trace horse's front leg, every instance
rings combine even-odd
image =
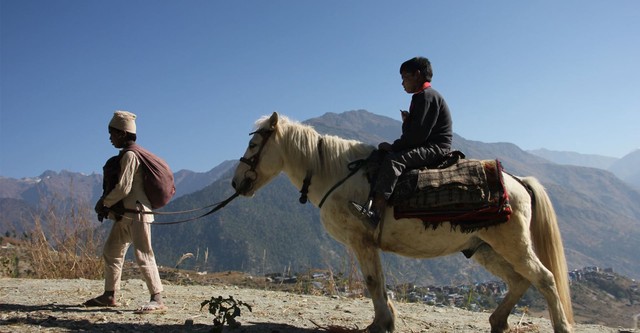
[[[369,326],[367,331],[370,333],[390,333],[394,331],[395,327],[395,310],[392,303],[388,298],[386,290],[385,279],[381,263],[380,255],[379,251],[370,239],[364,239],[356,244],[350,244],[356,256],[367,287],[372,299],[374,306],[375,315],[373,323]]]

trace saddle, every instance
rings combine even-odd
[[[437,165],[431,168],[412,170],[400,176],[393,193],[388,203],[394,206],[394,215],[395,219],[406,218],[420,218],[426,227],[436,228],[444,222],[450,222],[452,228],[459,228],[463,232],[470,232],[507,222],[511,213],[507,192],[504,186],[502,175],[502,164],[497,160],[481,160],[465,159],[463,153],[456,151],[450,153]]]

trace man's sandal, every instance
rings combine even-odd
[[[140,307],[132,313],[139,314],[145,314],[160,313],[164,313],[169,308],[163,304],[153,301],[150,302]]]
[[[117,307],[120,305],[117,303],[103,302],[98,297],[87,300],[82,305],[86,307]]]

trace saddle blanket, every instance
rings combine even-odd
[[[426,227],[430,226],[435,229],[444,222],[450,222],[452,228],[460,227],[462,232],[470,232],[509,221],[511,210],[508,199],[508,194],[504,187],[502,175],[502,166],[498,160],[479,160],[461,159],[455,164],[445,169],[427,169],[415,170],[400,177],[390,201],[394,206],[394,215],[396,219],[403,218],[418,218],[422,220]]]

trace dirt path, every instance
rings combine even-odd
[[[165,295],[169,311],[164,314],[137,315],[132,312],[148,298],[146,288],[140,279],[124,280],[119,300],[122,306],[118,308],[89,309],[78,305],[102,292],[102,281],[88,280],[45,280],[0,278],[0,332],[208,332],[212,327],[213,316],[206,309],[200,310],[201,302],[217,296],[227,297],[231,296],[252,306],[253,312],[244,311],[238,319],[242,324],[241,328],[224,332],[274,333],[313,332],[327,332],[314,323],[326,328],[332,325],[353,329],[366,327],[373,319],[373,308],[369,298],[356,299],[337,297],[301,295],[277,291],[246,289],[228,285],[192,286],[165,285]],[[455,308],[442,308],[413,303],[396,303],[398,314],[395,332],[489,332],[488,313],[470,312]],[[518,327],[517,332],[552,332],[549,321],[542,318],[512,316],[509,321],[513,328]],[[626,332],[617,329],[591,325],[576,325],[575,333]]]

